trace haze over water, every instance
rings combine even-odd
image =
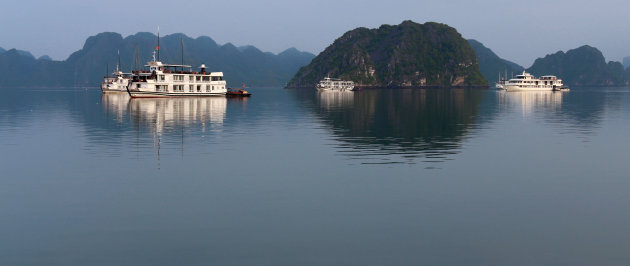
[[[125,94],[102,94],[98,89],[0,89],[0,235],[0,265],[241,265],[245,264],[292,265],[315,264],[379,265],[438,264],[471,265],[616,265],[630,262],[630,193],[627,134],[630,130],[630,88],[576,88],[569,92],[506,92],[490,90],[366,90],[353,93],[318,93],[314,90],[286,90],[279,88],[252,88],[250,99],[203,98],[131,99]]]

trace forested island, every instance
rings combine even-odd
[[[453,28],[444,24],[430,22],[423,24],[419,24],[412,21],[405,21],[398,25],[383,25],[376,29],[358,28],[347,32],[312,60],[310,64],[300,69],[287,85],[291,87],[311,87],[322,78],[328,76],[354,81],[359,87],[440,87],[463,86],[487,86],[487,81],[481,73],[474,51],[465,39]]]

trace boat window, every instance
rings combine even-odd
[[[194,90],[194,85],[189,85],[189,92],[193,92]]]
[[[197,85],[197,92],[201,92],[201,85]]]

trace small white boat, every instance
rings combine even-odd
[[[124,73],[119,69],[120,61],[120,54],[118,51],[118,63],[117,61],[116,69],[111,76],[104,76],[104,80],[101,84],[101,88],[103,93],[108,92],[127,92],[127,87],[131,79],[131,73]]]
[[[101,87],[103,93],[108,92],[127,92],[127,87],[131,79],[130,74],[119,71],[115,71],[112,76],[108,76],[104,77],[104,81],[102,82]]]

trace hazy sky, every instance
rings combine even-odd
[[[587,0],[474,1],[448,0],[430,1],[414,0],[366,1],[326,0],[313,1],[285,0],[264,1],[248,0],[208,1],[195,0],[145,1],[121,1],[117,0],[95,1],[77,0],[55,1],[3,0],[0,9],[0,48],[16,48],[30,51],[37,57],[46,54],[57,60],[64,60],[73,52],[81,48],[87,37],[106,31],[118,32],[125,36],[141,31],[155,32],[158,25],[163,35],[180,32],[192,37],[209,36],[220,44],[230,42],[238,46],[251,44],[262,50],[277,53],[291,47],[317,54],[345,32],[358,27],[374,28],[384,24],[398,24],[404,20],[411,20],[421,23],[432,21],[444,23],[454,27],[466,38],[473,38],[483,43],[502,57],[529,67],[536,58],[561,50],[565,51],[586,44],[599,48],[609,60],[619,61],[625,56],[630,56],[630,1],[612,0]]]

